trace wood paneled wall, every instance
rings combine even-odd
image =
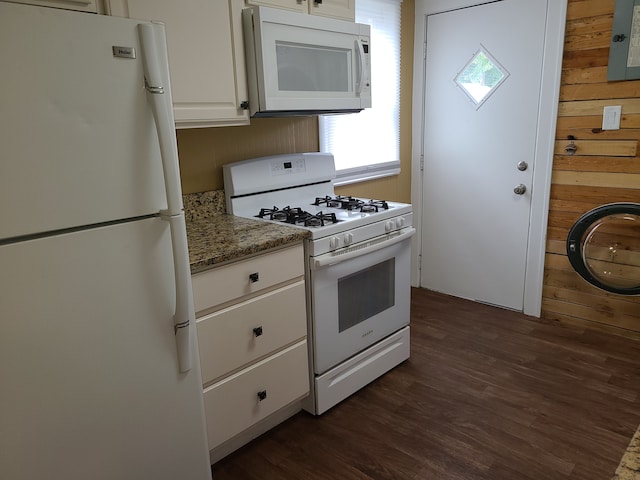
[[[640,159],[637,154],[640,137],[640,81],[607,82],[606,77],[615,0],[570,0],[568,7],[561,87],[551,192],[543,298],[543,317],[569,323],[587,323],[598,328],[633,336],[640,336],[640,298],[610,294],[591,286],[574,272],[566,256],[565,241],[570,228],[582,214],[600,205],[615,202],[640,202]],[[622,105],[621,130],[601,131],[603,106]],[[565,150],[570,135],[574,136],[577,149],[574,155],[568,155]]]

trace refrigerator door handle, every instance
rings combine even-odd
[[[158,133],[159,145],[163,163],[163,169],[168,206],[167,215],[177,215],[182,213],[183,206],[180,182],[177,143],[175,137],[175,126],[170,88],[169,72],[167,60],[166,39],[163,25],[156,23],[140,23],[138,27],[145,79],[145,87],[148,99],[152,109]]]
[[[186,232],[186,225],[184,215],[165,217],[170,225],[174,263],[174,268],[176,288],[176,310],[174,316],[174,328],[180,373],[188,372],[192,366],[192,329],[195,324],[195,316],[192,292],[190,267],[189,263]]]
[[[180,372],[188,372],[192,366],[192,346],[191,331],[195,322],[185,222],[180,182],[178,158],[172,102],[170,91],[165,32],[162,24],[154,23],[140,23],[138,28],[147,95],[153,114],[156,126],[162,162],[168,209],[161,216],[170,223],[176,291],[176,305],[174,317],[174,327]]]

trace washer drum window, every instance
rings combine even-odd
[[[597,287],[609,292],[625,295],[640,295],[640,203],[613,203],[598,207],[586,213],[574,224],[569,233],[566,244],[568,257],[573,268],[586,280]]]

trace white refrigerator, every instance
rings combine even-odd
[[[161,24],[10,3],[0,3],[0,480],[96,480],[103,479],[202,480],[211,478],[206,433],[188,259],[164,32]]]

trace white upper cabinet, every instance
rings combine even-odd
[[[246,4],[253,5],[267,6],[291,10],[299,12],[335,18],[351,21],[355,21],[355,0],[246,0]]]
[[[99,0],[11,0],[15,3],[20,3],[41,6],[88,12],[96,13],[100,13],[101,11]]]
[[[106,0],[108,11],[111,15],[139,19],[161,21],[166,27],[174,113],[177,128],[184,128],[241,125],[249,125],[249,112],[241,106],[248,100],[242,32],[241,13],[245,0]]]

